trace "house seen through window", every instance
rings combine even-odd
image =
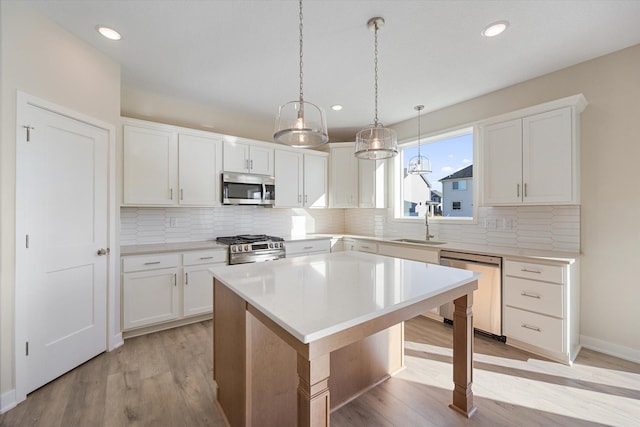
[[[418,155],[418,148],[417,141],[404,144],[400,147],[400,157],[401,170],[397,177],[400,181],[398,186],[400,190],[397,202],[396,216],[400,218],[424,217],[428,210],[432,217],[448,217],[473,218],[473,132],[472,127],[455,132],[421,139],[420,155],[430,158],[432,173],[414,175],[408,174],[407,167],[411,158]]]

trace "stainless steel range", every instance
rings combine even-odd
[[[229,265],[267,261],[280,259],[286,256],[284,239],[277,237],[265,235],[238,235],[236,236],[217,237],[216,241],[229,245]]]

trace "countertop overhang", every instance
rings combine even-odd
[[[215,267],[210,270],[214,277],[303,343],[314,341],[419,302],[426,300],[476,281],[481,277],[479,273],[420,262],[360,252],[338,252],[279,260],[275,262],[257,263]]]

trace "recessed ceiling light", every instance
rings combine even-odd
[[[335,111],[339,111],[343,109],[343,106],[339,104],[336,104],[331,106],[331,109]]]
[[[486,37],[494,37],[502,33],[507,29],[509,25],[509,21],[503,20],[505,21],[498,21],[490,24],[483,30],[481,34]]]
[[[111,28],[98,25],[100,26],[96,26],[96,30],[104,37],[111,40],[120,40],[122,37],[119,32]]]

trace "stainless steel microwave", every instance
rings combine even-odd
[[[222,183],[222,205],[259,205],[272,206],[275,202],[275,177],[266,175],[247,174],[223,172],[221,175]]]

